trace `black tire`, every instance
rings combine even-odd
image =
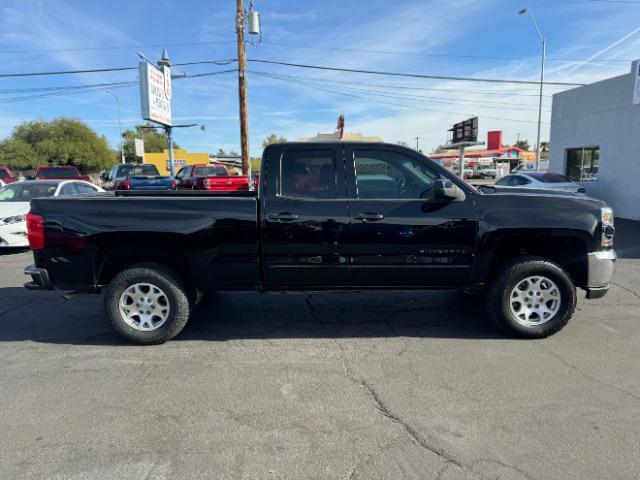
[[[105,291],[103,298],[103,302],[105,314],[117,331],[126,338],[135,343],[148,345],[155,344],[162,344],[178,335],[186,324],[190,316],[192,308],[188,290],[179,276],[172,270],[160,264],[149,263],[136,265],[120,272],[114,277]],[[159,288],[166,296],[169,306],[168,315],[164,323],[154,330],[146,331],[138,330],[127,323],[120,312],[120,299],[125,290],[137,283],[151,284]]]
[[[577,299],[575,286],[569,274],[560,266],[544,258],[532,257],[521,257],[504,264],[490,284],[486,298],[486,307],[489,315],[499,328],[511,335],[523,338],[544,338],[557,332],[565,326],[574,313]],[[517,285],[525,279],[532,276],[543,276],[553,281],[560,292],[559,308],[554,316],[549,320],[539,325],[525,325],[513,313],[510,305],[512,292]]]

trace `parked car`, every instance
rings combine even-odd
[[[175,186],[175,181],[169,176],[161,176],[155,165],[151,164],[140,164],[128,163],[114,166],[110,171],[104,173],[101,178],[103,182],[103,187],[107,190],[172,190]]]
[[[17,178],[8,167],[4,166],[0,166],[0,181],[1,181],[5,184],[11,183],[16,181],[18,180]]]
[[[92,182],[90,176],[83,176],[75,166],[41,166],[36,168],[34,178],[38,180],[57,179],[69,179],[80,180],[88,182]]]
[[[226,167],[222,165],[215,165],[200,164],[182,167],[176,175],[176,189],[181,190],[198,190],[221,191],[245,191],[249,190],[249,182],[247,177],[236,175],[230,175]]]
[[[470,166],[465,166],[464,171],[465,179],[469,179],[473,177],[473,170]],[[459,176],[460,171],[460,167],[459,164],[454,164],[452,167],[452,171],[455,175]]]
[[[495,183],[496,186],[503,186],[525,188],[530,188],[544,190],[556,190],[582,194],[586,194],[586,189],[578,184],[570,180],[566,177],[560,174],[547,172],[520,172],[504,176]]]
[[[475,173],[474,177],[482,179],[489,178],[496,178],[497,173],[496,170],[495,165],[491,164],[481,164],[476,166]]]
[[[98,187],[86,181],[68,180],[35,180],[31,181],[20,181],[9,184],[0,189],[0,247],[24,247],[28,246],[26,219],[30,207],[29,203],[32,198],[40,198],[73,195],[84,195],[104,191]]]
[[[606,294],[615,269],[613,213],[602,201],[569,193],[496,187],[477,189],[412,149],[381,143],[333,142],[272,144],[264,149],[258,193],[248,192],[113,192],[89,199],[75,198],[33,199],[27,222],[35,263],[24,270],[33,280],[25,285],[27,289],[60,289],[103,294],[105,314],[119,333],[133,341],[145,344],[161,343],[175,337],[185,325],[201,292],[221,290],[296,291],[325,290],[455,289],[485,294],[488,315],[502,328],[514,335],[531,338],[545,337],[565,327],[576,307],[576,287],[586,290],[588,299]]]

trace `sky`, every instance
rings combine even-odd
[[[551,82],[589,83],[630,72],[631,61],[640,55],[640,1],[620,0],[447,0],[253,0],[261,16],[262,35],[247,46],[247,58],[334,67],[432,75],[539,81],[541,45],[529,17],[517,13],[524,6],[531,9],[547,41],[546,81]],[[175,131],[176,142],[193,152],[240,151],[236,72],[223,72],[235,68],[236,47],[235,38],[235,0],[109,0],[0,0],[0,74],[136,66],[139,52],[155,62],[166,46],[172,64],[214,60],[220,63],[173,67],[173,76],[212,74],[193,78],[173,79],[173,115],[175,124],[204,124],[207,129],[181,128]],[[346,131],[382,137],[387,142],[419,143],[425,154],[446,141],[450,125],[477,114],[482,141],[489,130],[504,130],[504,144],[513,144],[518,137],[535,144],[538,113],[538,86],[408,78],[297,68],[249,61],[248,66],[248,105],[251,156],[260,156],[262,140],[271,133],[290,139],[334,131],[339,114],[345,114]],[[5,138],[20,122],[64,116],[80,119],[107,138],[115,149],[119,145],[118,105],[123,130],[142,122],[136,70],[129,71],[31,77],[0,78],[0,139]],[[552,94],[572,87],[547,85],[544,90],[542,141],[548,140]],[[84,89],[51,89],[51,87],[92,86]]]

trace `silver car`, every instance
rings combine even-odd
[[[548,172],[520,172],[510,174],[499,179],[495,184],[497,186],[502,186],[526,188],[556,190],[582,194],[586,194],[586,189],[561,174]]]

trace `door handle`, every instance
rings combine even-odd
[[[384,215],[379,213],[372,213],[368,212],[366,213],[362,213],[356,214],[354,218],[358,220],[367,221],[376,221],[384,219]]]
[[[288,212],[281,212],[281,213],[269,215],[269,219],[279,221],[293,221],[298,219],[300,217],[296,214],[295,214]]]

